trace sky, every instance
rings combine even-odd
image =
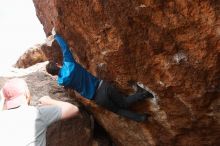
[[[6,69],[11,67],[12,65],[16,63],[17,59],[28,49],[36,44],[44,42],[46,36],[43,30],[43,27],[38,19],[36,15],[35,8],[32,0],[0,0],[0,72]]]

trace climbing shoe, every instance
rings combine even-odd
[[[143,96],[146,98],[154,98],[153,94],[148,91],[147,90],[143,88],[138,85],[136,85],[137,90],[136,93],[143,93]]]
[[[145,98],[154,98],[153,94],[149,93],[151,92],[145,91],[144,90],[143,95]]]
[[[146,98],[154,98],[153,94],[148,91],[142,87],[137,83],[133,81],[129,81],[129,85],[133,87],[133,88],[136,92],[137,93],[143,93],[143,96]]]

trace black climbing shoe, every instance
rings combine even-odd
[[[148,91],[140,86],[139,87],[138,83],[135,82],[131,80],[131,81],[128,82],[130,86],[134,87],[133,88],[136,92],[134,93],[139,93],[137,94],[143,93],[143,95],[141,94],[142,97],[147,98],[154,98],[153,94]]]
[[[143,95],[145,98],[154,98],[153,94],[149,93],[151,92],[145,91],[144,90]]]
[[[153,94],[148,91],[145,89],[136,84],[137,91],[135,92],[138,93],[143,93],[143,96],[146,98],[154,98]]]

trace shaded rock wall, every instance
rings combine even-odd
[[[99,76],[104,79],[116,81],[123,90],[128,92],[132,91],[128,81],[133,81],[142,83],[145,87],[155,93],[157,99],[140,103],[133,108],[136,110],[142,112],[146,111],[151,113],[153,117],[152,121],[140,124],[132,123],[129,121],[119,119],[114,121],[103,111],[99,113],[94,112],[102,124],[119,145],[135,145],[132,141],[142,142],[136,145],[175,145],[181,146],[188,145],[219,145],[219,136],[220,116],[219,112],[220,102],[220,5],[220,1],[216,0],[196,0],[192,1],[184,0],[135,0],[131,1],[123,0],[112,1],[106,0],[87,0],[83,1],[77,0],[33,0],[35,5],[37,15],[44,28],[45,33],[49,35],[53,26],[55,26],[58,33],[62,35],[67,41],[76,59],[93,74]],[[119,132],[114,132],[114,126],[118,126],[121,124],[127,125],[127,129],[122,127]],[[101,122],[105,118],[109,120]],[[137,130],[137,126],[142,130]],[[141,136],[145,137],[141,141]],[[114,124],[111,128],[110,123]],[[55,50],[50,53],[56,53]],[[127,132],[130,134],[128,138]]]
[[[87,146],[94,140],[93,135],[93,126],[91,125],[91,121],[90,117],[85,111],[81,111],[80,115],[74,118],[69,119],[64,121],[60,121],[53,124],[48,128],[47,133],[47,146],[59,146],[63,145],[68,146],[77,146],[81,145],[83,146]],[[18,73],[19,74],[19,78],[21,78],[25,79],[28,85],[32,98],[31,105],[36,105],[39,98],[43,96],[48,95],[55,99],[59,99],[59,100],[71,102],[71,103],[76,104],[76,102],[67,94],[65,92],[63,88],[58,86],[55,79],[52,78],[47,74],[43,71],[38,71],[27,74],[22,75],[22,73],[21,72],[25,73],[24,69],[22,71],[17,70],[17,74],[15,71],[13,76],[7,77],[0,77],[0,87],[2,87],[5,82],[10,78],[17,77]],[[76,125],[74,126],[71,125]]]

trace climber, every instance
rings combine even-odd
[[[90,73],[85,70],[81,65],[76,62],[71,53],[67,44],[63,38],[55,32],[53,27],[52,35],[47,38],[51,39],[46,42],[51,42],[55,39],[59,45],[62,51],[63,55],[63,64],[61,68],[56,62],[49,62],[46,67],[47,72],[52,75],[58,75],[57,83],[67,88],[71,88],[75,90],[79,93],[84,97],[88,99],[94,100],[97,104],[102,106],[113,112],[114,112],[120,115],[136,121],[141,122],[147,120],[149,115],[146,113],[141,114],[133,112],[127,109],[129,106],[138,101],[142,100],[146,98],[153,98],[152,94],[145,90],[140,90],[143,92],[138,92],[134,94],[127,97],[123,94],[112,84],[104,80],[101,80],[97,78]]]
[[[40,103],[38,107],[31,106],[29,105],[31,98],[30,92],[26,83],[25,80],[18,78],[14,78],[7,81],[2,88],[0,92],[1,94],[1,101],[3,101],[3,111],[1,108],[0,115],[0,138],[1,136],[0,145],[3,146],[25,146],[29,145],[42,146],[46,146],[46,133],[47,127],[56,121],[76,116],[78,113],[78,108],[70,103],[56,100],[53,99],[48,96],[44,96],[39,99],[39,103]]]

